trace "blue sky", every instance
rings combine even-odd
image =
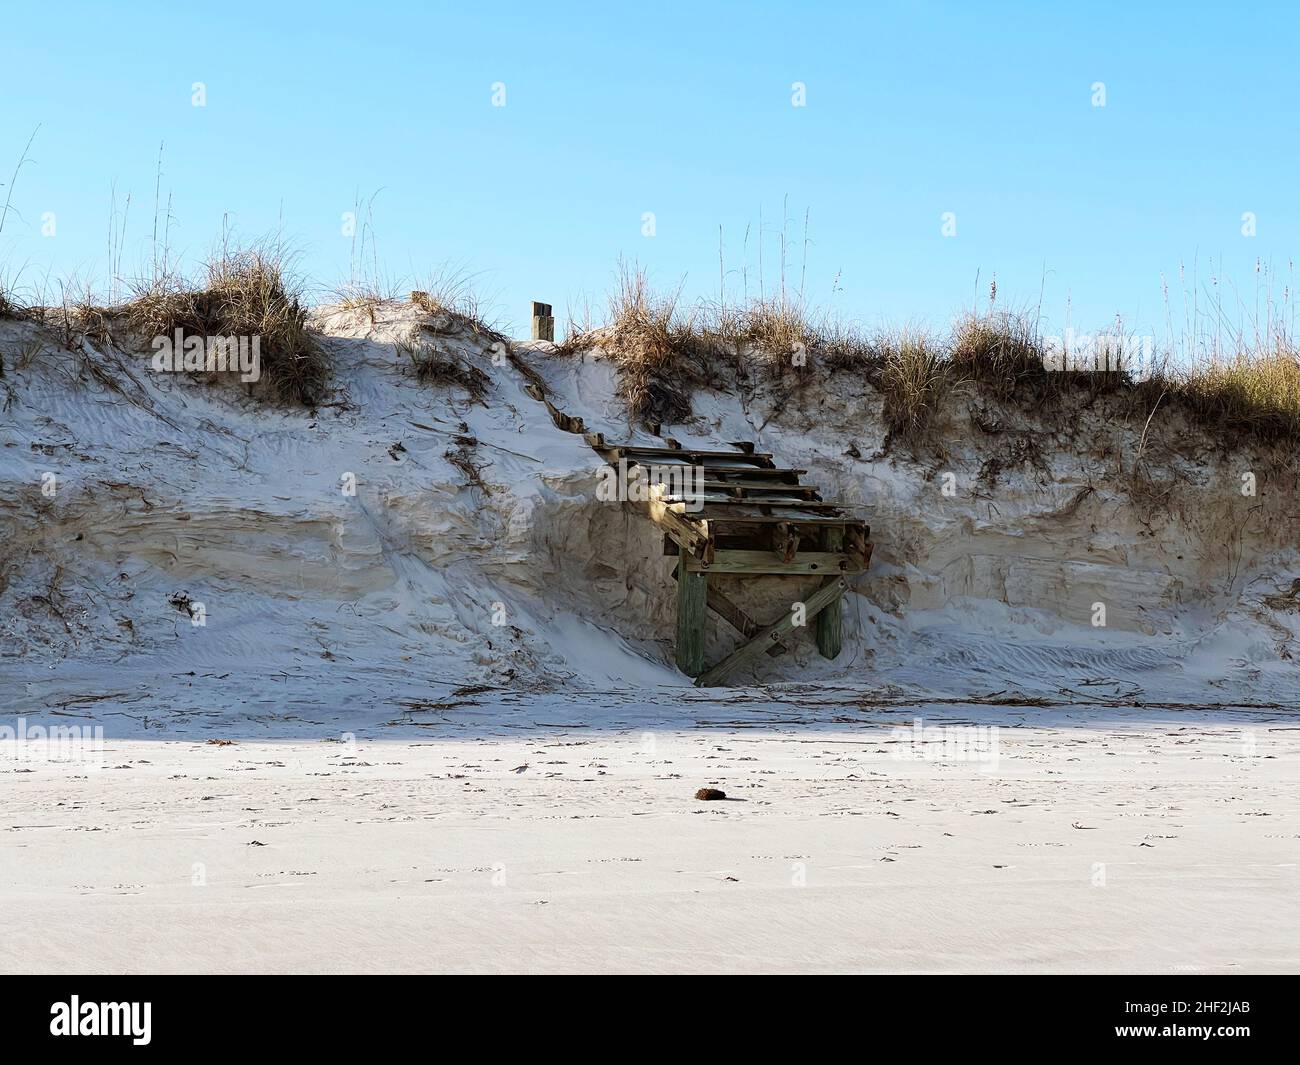
[[[372,198],[377,257],[388,279],[409,283],[447,265],[468,275],[500,322],[524,331],[529,299],[549,300],[558,314],[602,304],[620,257],[644,264],[657,284],[717,296],[720,225],[729,298],[740,296],[747,225],[749,294],[757,292],[760,209],[766,289],[778,283],[783,204],[789,204],[787,284],[799,286],[804,210],[810,215],[805,298],[862,325],[923,321],[941,327],[997,278],[1000,303],[1042,306],[1051,327],[1104,328],[1120,313],[1128,328],[1166,337],[1161,275],[1169,279],[1176,319],[1191,278],[1254,311],[1257,259],[1272,267],[1278,301],[1300,233],[1297,194],[1298,12],[1293,4],[1128,3],[1044,4],[660,2],[652,5],[490,3],[85,4],[56,2],[5,11],[6,60],[0,67],[0,180],[6,183],[34,126],[41,125],[0,238],[0,269],[28,284],[71,274],[107,287],[110,205],[132,195],[122,250],[123,273],[142,274],[149,264],[158,145],[165,143],[162,190],[173,199],[172,247],[190,261],[202,259],[227,224],[248,239],[279,230],[300,250],[302,270],[324,289],[347,282],[353,243],[341,233],[343,213]],[[191,106],[193,82],[205,84],[206,107]],[[806,85],[806,107],[791,106],[793,83]],[[944,212],[956,215],[956,237],[941,235]],[[1256,215],[1256,236],[1242,236],[1243,213]],[[505,83],[505,107],[492,106],[493,83]],[[1094,82],[1105,83],[1106,106],[1093,106]],[[41,235],[45,213],[54,213],[55,236]],[[645,213],[654,213],[654,237],[642,235]]]

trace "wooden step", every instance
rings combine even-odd
[[[704,470],[706,483],[711,478],[731,484],[740,484],[760,487],[766,484],[776,487],[784,484],[797,485],[800,477],[808,472],[804,469],[794,468],[750,468],[719,466],[706,463],[695,467]]]
[[[737,500],[761,500],[766,494],[774,494],[790,496],[800,496],[813,501],[820,501],[820,493],[817,486],[809,484],[798,484],[760,485],[721,481],[712,481],[705,478],[702,486],[705,491],[724,491]]]
[[[742,467],[770,468],[774,466],[773,457],[768,453],[704,450],[684,448],[664,448],[629,445],[607,445],[599,450],[611,461],[616,462],[621,458],[644,461],[653,464],[647,460],[667,460],[670,465],[685,464],[697,465],[719,460]]]
[[[801,486],[798,479],[808,471],[803,469],[786,468],[731,467],[707,464],[679,467],[683,470],[703,470],[703,484],[714,486],[715,490],[723,490],[736,487],[764,489],[775,491],[800,488],[811,488],[816,492],[815,486]],[[675,467],[646,464],[647,469],[671,470]],[[629,469],[635,468],[637,464],[632,463]]]
[[[754,515],[712,508],[707,505],[703,511],[685,512],[685,516],[698,517],[709,522],[711,526],[746,524],[764,524],[787,523],[792,526],[805,526],[866,527],[865,523],[851,516],[841,514],[835,515],[798,515],[788,514]]]
[[[715,497],[706,493],[702,507],[690,508],[699,501],[683,495],[666,495],[661,497],[663,502],[674,509],[689,516],[725,520],[763,520],[766,516],[778,514],[773,520],[799,521],[804,515],[810,520],[823,520],[829,517],[842,521],[858,521],[849,513],[850,507],[833,502],[811,502],[804,500],[781,501],[756,499],[736,500]]]

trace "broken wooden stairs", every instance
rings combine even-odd
[[[761,654],[780,655],[796,626],[813,623],[819,653],[831,660],[839,655],[842,644],[842,600],[848,577],[866,570],[872,553],[869,525],[849,515],[846,505],[825,501],[816,487],[799,481],[806,470],[778,467],[770,454],[759,452],[751,442],[734,442],[728,451],[685,448],[668,438],[666,448],[608,443],[601,433],[584,433],[585,440],[610,464],[629,474],[639,470],[648,489],[636,504],[664,533],[664,554],[677,556],[676,664],[700,686],[714,686]],[[822,576],[821,586],[801,603],[793,603],[773,622],[762,626],[725,595],[711,577]],[[743,635],[746,641],[714,666],[704,668],[706,611],[711,610]]]

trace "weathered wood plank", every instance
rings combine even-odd
[[[750,495],[732,494],[721,488],[706,489],[701,493],[695,492],[692,484],[692,492],[685,493],[673,486],[673,492],[664,498],[664,502],[699,505],[699,499],[703,494],[703,505],[714,508],[724,516],[731,515],[750,514],[760,519],[765,514],[771,515],[776,511],[805,511],[808,518],[844,518],[844,512],[849,505],[818,499],[801,498],[796,495],[789,495],[783,499]]]
[[[686,559],[687,569],[714,573],[803,575],[810,574],[830,575],[861,572],[862,568],[848,554],[827,552],[799,552],[791,563],[779,562],[771,551],[716,548],[711,561],[690,557]]]
[[[747,468],[715,465],[707,462],[699,465],[704,471],[705,479],[721,480],[725,483],[756,487],[797,485],[801,476],[808,472],[800,468]]]
[[[717,685],[737,669],[752,661],[776,640],[791,632],[795,626],[795,613],[788,609],[780,620],[760,631],[756,636],[712,668],[697,677],[696,686],[704,687]],[[804,601],[804,623],[819,615],[831,601],[838,600],[847,584],[841,576],[829,582]]]
[[[722,487],[767,488],[777,490],[798,486],[800,477],[808,472],[804,468],[748,467],[721,465],[706,461],[692,464],[694,469],[703,470],[704,481],[720,483]],[[645,465],[656,465],[651,461],[645,460]],[[635,458],[630,460],[635,463],[644,461]],[[609,454],[608,449],[603,454]]]
[[[612,452],[612,462],[624,457],[630,460],[661,458],[698,463],[714,460],[746,464],[735,468],[770,469],[774,466],[773,457],[770,453],[720,451],[716,450],[633,445],[629,444],[606,444],[604,450]]]
[[[838,656],[842,649],[843,625],[843,597],[841,592],[818,614],[815,623],[815,637],[819,652],[825,658],[832,660]],[[836,528],[826,528],[825,533],[825,545],[828,551],[837,552],[843,545],[844,531]],[[836,578],[826,578],[825,584],[828,584]]]
[[[651,519],[663,528],[689,555],[711,561],[713,548],[708,522],[679,513],[662,502],[656,495],[661,486],[651,486],[652,498],[644,504]]]
[[[793,526],[845,527],[850,525],[861,524],[859,520],[839,514],[790,514],[786,513],[760,514],[753,514],[728,508],[725,504],[717,505],[706,503],[702,509],[691,512],[693,516],[707,519],[713,522],[732,524],[757,524],[788,523]],[[752,507],[765,504],[751,503],[743,505]]]
[[[537,301],[532,302],[532,340],[554,341],[554,319],[551,305]]]
[[[679,574],[677,594],[676,635],[676,663],[681,672],[692,677],[698,677],[704,669],[704,651],[705,617],[708,587],[708,578],[706,574],[687,571]]]
[[[819,497],[819,490],[816,485],[782,484],[762,485],[710,480],[706,478],[703,482],[703,489],[724,491],[739,498],[758,499],[769,493],[787,496],[807,496],[815,499]]]

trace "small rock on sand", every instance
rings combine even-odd
[[[725,792],[712,788],[700,788],[695,794],[695,798],[702,801],[717,800],[722,800],[726,798]]]

